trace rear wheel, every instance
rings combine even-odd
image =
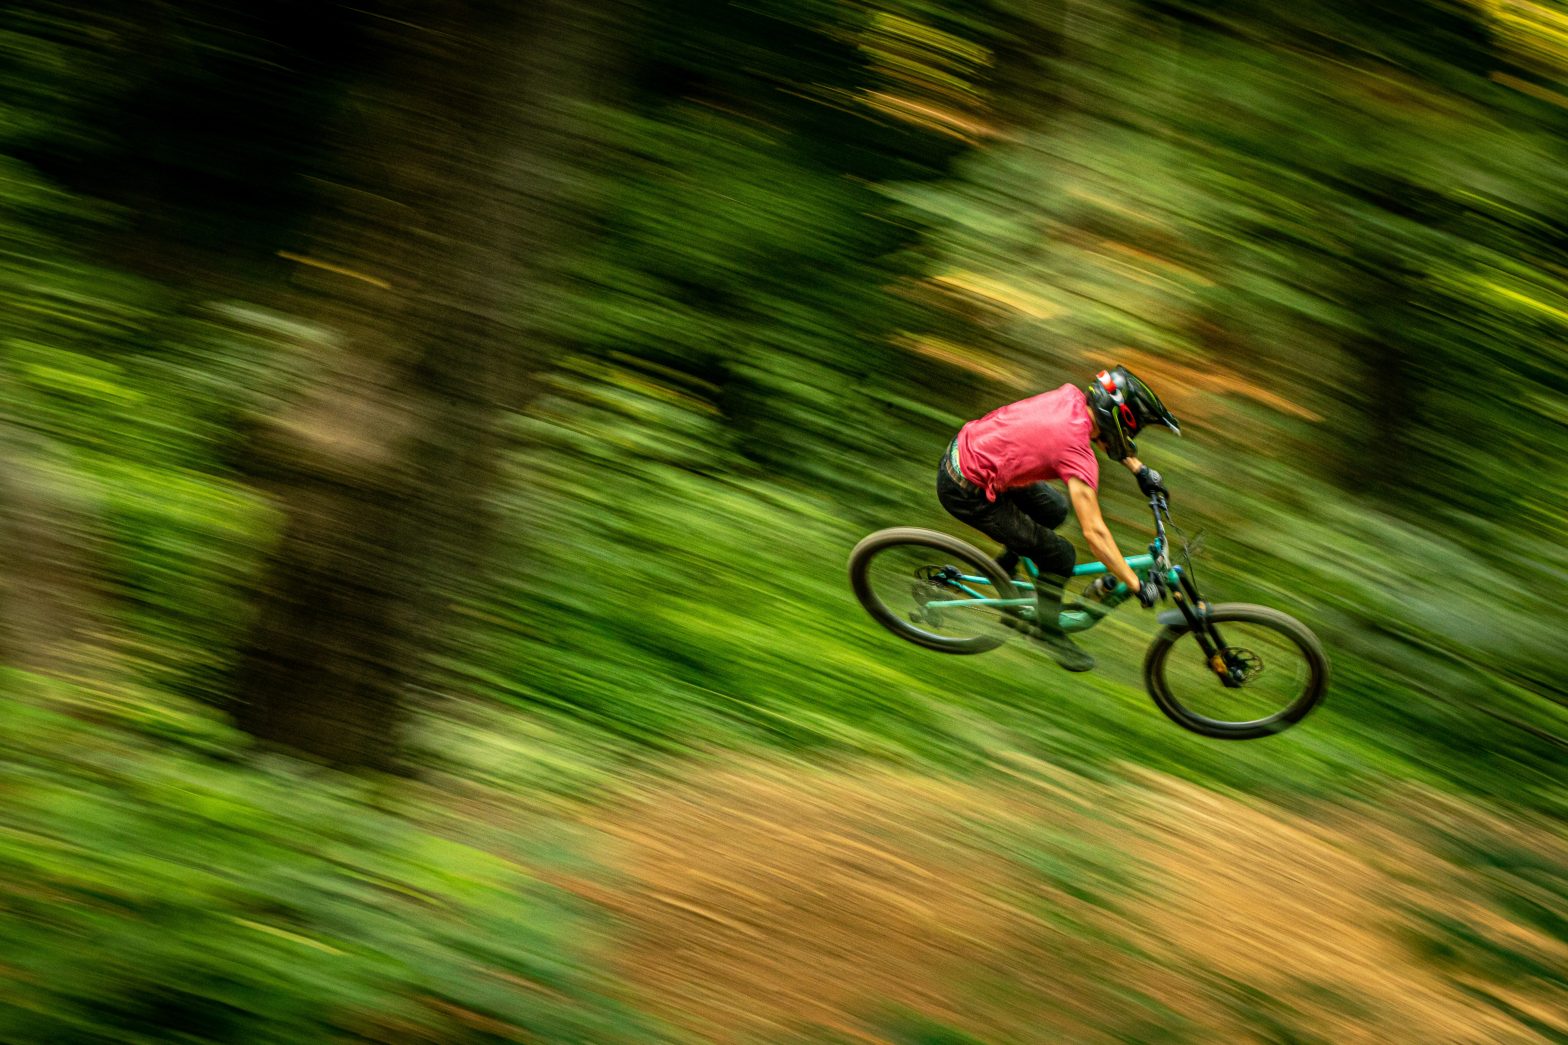
[[[1267,607],[1244,604],[1221,604],[1210,607],[1207,619],[1220,639],[1214,657],[1206,656],[1195,635],[1185,624],[1167,628],[1157,636],[1147,652],[1144,669],[1146,685],[1158,708],[1176,723],[1198,734],[1221,739],[1253,739],[1278,733],[1303,719],[1323,698],[1328,682],[1328,659],[1314,634],[1296,619]]]
[[[850,580],[857,598],[870,615],[895,635],[926,648],[951,653],[979,653],[995,648],[1023,623],[1019,608],[998,608],[981,600],[1020,598],[1017,590],[1002,569],[988,556],[964,542],[943,533],[915,528],[894,528],[869,535],[854,548],[849,559]]]

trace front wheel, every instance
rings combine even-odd
[[[1162,712],[1183,728],[1213,738],[1243,740],[1273,735],[1302,720],[1321,701],[1326,691],[1329,671],[1327,657],[1315,635],[1306,626],[1284,613],[1262,606],[1243,604],[1211,605],[1202,629],[1213,652],[1205,652],[1196,634],[1185,622],[1165,628],[1152,643],[1145,658],[1144,673],[1147,689]]]

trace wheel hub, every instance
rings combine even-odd
[[[951,580],[959,576],[958,570],[951,566],[926,565],[915,569],[916,582],[911,586],[911,594],[918,608],[909,614],[911,622],[928,624],[939,628],[943,622],[943,615],[940,610],[930,608],[928,603],[946,598],[950,593],[949,589]]]
[[[1235,647],[1226,647],[1222,652],[1226,675],[1232,683],[1239,686],[1248,684],[1257,678],[1263,671],[1263,663],[1258,655],[1247,649]]]

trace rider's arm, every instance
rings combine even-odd
[[[1103,519],[1094,487],[1076,478],[1067,478],[1066,483],[1073,508],[1088,546],[1095,557],[1107,566],[1109,572],[1135,593],[1142,584],[1135,573],[1127,564]]]
[[[1140,491],[1146,495],[1158,493],[1166,497],[1170,496],[1164,485],[1163,480],[1159,473],[1148,468],[1136,457],[1129,456],[1121,462],[1134,474],[1138,482]]]

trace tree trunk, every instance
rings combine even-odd
[[[389,19],[367,14],[365,25],[383,57],[381,74],[360,93],[350,115],[356,129],[313,245],[296,256],[307,310],[342,336],[335,355],[288,411],[262,422],[248,458],[254,477],[271,491],[286,518],[236,680],[237,720],[248,732],[336,763],[389,767],[394,763],[401,693],[420,680],[442,607],[482,558],[487,494],[492,483],[502,411],[520,400],[529,354],[523,302],[532,260],[550,245],[548,172],[561,160],[560,94],[589,49],[546,4],[443,2]]]

